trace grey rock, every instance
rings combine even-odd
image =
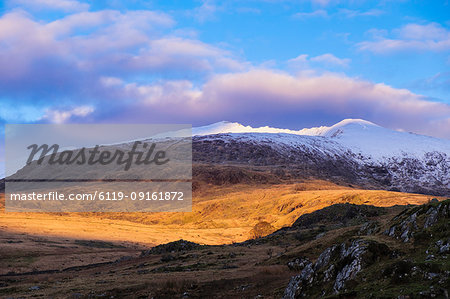
[[[446,243],[448,244],[442,245],[439,249],[439,253],[442,254],[446,254],[450,252],[450,243]]]
[[[337,274],[335,283],[333,289],[337,292],[343,288],[345,284],[346,281],[355,277],[357,273],[361,272],[361,264],[360,260],[356,259],[355,259],[349,264],[345,265],[343,269]]]
[[[300,277],[302,281],[306,281],[308,283],[312,283],[314,276],[314,270],[312,266],[312,264],[308,264],[303,270],[300,275]]]
[[[337,253],[338,246],[337,245],[333,245],[333,246],[328,248],[320,254],[314,266],[314,269],[317,270],[321,269],[329,263],[332,256],[333,255]]]
[[[364,223],[361,227],[358,233],[360,235],[372,235],[379,231],[379,227],[377,223],[372,221],[371,221]]]
[[[438,247],[439,254],[446,254],[450,252],[450,244],[449,240],[438,240],[436,243],[437,249]]]
[[[396,226],[395,225],[393,226],[389,229],[388,235],[391,237],[394,237],[395,235]]]
[[[299,290],[299,287],[301,282],[300,275],[296,275],[291,278],[286,289],[285,290],[283,297],[283,299],[295,299]]]
[[[312,262],[305,258],[298,258],[288,263],[287,266],[288,266],[290,270],[295,270],[300,271],[304,269],[308,264],[312,264],[310,263]]]
[[[355,277],[357,273],[361,271],[362,256],[366,251],[367,247],[367,243],[362,240],[354,240],[351,244],[346,250],[344,242],[341,246],[342,249],[341,254],[341,259],[347,258],[351,257],[351,262],[345,265],[343,269],[337,274],[336,279],[334,286],[334,290],[337,292],[343,288],[346,281]]]
[[[438,209],[440,206],[436,207],[432,207],[428,210],[426,214],[427,216],[424,226],[424,228],[428,228],[435,224],[437,222],[438,218]]]
[[[334,292],[337,293],[345,287],[345,283],[350,279],[354,279],[364,266],[373,262],[372,258],[367,259],[366,257],[372,256],[376,252],[384,255],[383,250],[379,250],[379,244],[375,245],[375,251],[369,251],[369,246],[372,241],[368,241],[361,239],[355,239],[348,245],[344,243],[338,245],[334,245],[324,250],[320,255],[314,264],[308,263],[304,268],[299,275],[292,277],[285,291],[284,298],[293,298],[305,296],[308,289],[313,288],[320,287],[322,283],[334,280],[333,287]],[[324,278],[319,280],[320,276]]]
[[[303,283],[308,284],[312,283],[314,276],[314,270],[312,266],[312,262],[306,265],[306,266],[300,274],[292,277],[287,287],[284,292],[283,299],[291,299],[296,298],[300,291]]]
[[[400,238],[405,242],[408,242],[409,240],[409,235],[410,233],[409,228],[406,228],[403,232]]]
[[[324,272],[324,282],[330,281],[334,276],[335,274],[335,267],[334,265],[330,265],[328,269]]]

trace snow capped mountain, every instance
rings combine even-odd
[[[329,138],[351,149],[355,152],[370,156],[374,159],[380,160],[387,157],[398,156],[413,156],[420,157],[429,152],[438,151],[450,155],[450,140],[442,139],[406,132],[402,132],[391,130],[363,120],[351,120],[347,119],[336,124],[323,131],[321,135]]]
[[[193,140],[194,162],[223,163],[240,163],[258,166],[275,167],[295,172],[294,176],[309,176],[328,179],[333,178],[342,181],[369,187],[411,192],[445,195],[450,195],[450,140],[391,130],[361,119],[347,119],[329,127],[320,127],[298,130],[281,129],[268,127],[253,128],[236,123],[222,122],[203,127],[193,128]]]
[[[179,137],[192,137],[192,153],[193,165],[225,165],[248,168],[258,171],[269,172],[279,179],[303,179],[316,178],[328,180],[341,184],[360,186],[366,188],[450,196],[450,140],[436,138],[404,132],[394,131],[361,119],[346,119],[330,127],[326,126],[296,130],[274,128],[266,126],[257,128],[229,122],[220,122],[207,126],[171,132],[153,136],[142,140],[152,140],[159,139],[163,142],[177,144]],[[131,146],[132,142],[123,142],[113,146],[126,148]],[[31,167],[25,166],[20,173],[33,171]]]
[[[356,153],[361,154],[376,160],[381,160],[387,157],[398,156],[422,156],[427,153],[435,151],[446,153],[450,156],[450,140],[436,138],[412,133],[395,131],[380,126],[368,121],[360,119],[346,119],[330,127],[325,126],[309,128],[298,130],[282,129],[265,126],[256,128],[235,123],[223,121],[206,126],[193,128],[191,133],[195,136],[204,136],[218,134],[269,133],[261,135],[254,135],[251,137],[255,139],[266,138],[278,138],[280,142],[285,143],[287,138],[292,142],[303,140],[293,136],[281,138],[279,133],[304,136],[318,136],[325,137],[335,143]]]

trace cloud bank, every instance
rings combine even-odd
[[[167,13],[148,10],[104,10],[90,11],[86,4],[74,1],[39,0],[43,7],[56,3],[53,7],[67,13],[52,21],[37,19],[24,9],[14,9],[3,14],[0,18],[0,87],[1,94],[0,122],[159,122],[191,123],[199,125],[222,120],[238,121],[246,124],[280,126],[298,129],[308,126],[329,125],[346,118],[363,118],[390,128],[450,138],[450,105],[436,102],[413,92],[330,71],[331,69],[343,71],[355,63],[350,59],[338,57],[326,51],[312,55],[303,54],[279,63],[287,66],[286,70],[259,67],[244,59],[225,44],[207,43],[179,28],[175,19]],[[360,50],[382,53],[411,49],[438,51],[449,49],[449,31],[440,25],[431,23],[427,25],[410,24],[388,33],[378,31],[377,38],[357,44]],[[218,11],[209,0],[194,15],[202,22]],[[347,11],[341,12],[350,17],[361,15],[378,15],[380,11]],[[32,8],[34,1],[16,0],[10,3]],[[328,5],[330,1],[316,1],[319,7]],[[323,15],[323,8],[316,10]]]
[[[445,126],[450,120],[450,106],[443,103],[432,102],[421,96],[404,89],[397,89],[384,84],[376,84],[366,81],[332,73],[308,76],[296,76],[283,72],[265,69],[254,69],[246,72],[221,74],[213,77],[198,89],[188,81],[173,81],[149,85],[127,84],[117,81],[113,89],[125,99],[130,98],[136,99],[135,106],[127,108],[139,115],[162,115],[166,118],[173,119],[190,120],[198,118],[208,120],[227,119],[245,122],[249,119],[259,124],[265,124],[269,119],[271,123],[300,129],[301,125],[316,118],[316,125],[323,124],[323,120],[332,124],[344,118],[362,117],[391,128],[444,137],[450,136],[450,128]],[[112,87],[107,83],[105,88]],[[183,107],[175,110],[174,107]]]

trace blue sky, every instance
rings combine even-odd
[[[73,0],[9,0],[0,2],[0,125],[14,123],[191,123],[196,126],[224,120],[237,121],[247,125],[266,125],[296,129],[321,125],[330,125],[346,118],[363,118],[389,128],[450,139],[450,1],[276,0],[204,1],[97,1],[93,3]],[[0,143],[0,161],[3,154],[3,143]]]

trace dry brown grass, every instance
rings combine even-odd
[[[338,203],[368,204],[378,206],[385,206],[426,203],[431,197],[424,195],[374,190],[363,190],[340,186],[324,181],[315,180],[290,184],[266,185],[236,185],[220,186],[208,185],[195,192],[192,211],[188,213],[82,213],[60,214],[38,213],[2,213],[0,220],[1,231],[67,238],[130,242],[148,245],[160,244],[180,239],[185,239],[204,244],[224,244],[243,241],[251,237],[251,231],[255,224],[264,221],[269,223],[276,229],[290,225],[301,215]]]

